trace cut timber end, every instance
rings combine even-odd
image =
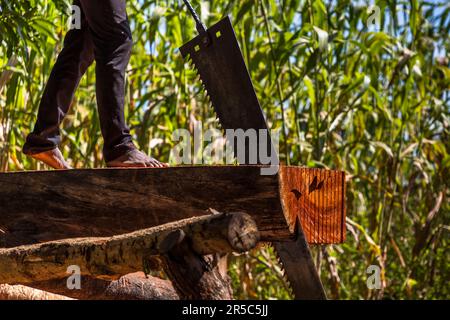
[[[0,248],[75,237],[99,237],[116,235],[196,216],[209,214],[208,209],[212,208],[220,212],[241,212],[249,214],[256,222],[262,241],[276,241],[292,239],[298,217],[309,243],[338,243],[344,240],[345,210],[344,206],[345,184],[343,172],[293,167],[280,167],[279,175],[262,176],[260,166],[197,166],[185,167],[130,169],[94,169],[0,173]]]
[[[296,221],[300,221],[304,233],[309,244],[342,243],[345,239],[345,173],[341,171],[309,168],[289,167],[282,166],[279,173],[280,187],[280,196],[282,204],[291,232],[294,231]]]

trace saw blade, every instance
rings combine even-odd
[[[286,281],[290,287],[295,298],[299,300],[323,300],[327,299],[324,289],[311,255],[308,244],[301,230],[296,233],[297,236],[295,240],[291,241],[283,241],[273,242],[272,244],[275,253],[284,273]]]
[[[282,261],[273,243],[269,242],[264,244],[266,247],[271,248],[275,256],[276,261],[280,269],[283,280],[286,286],[287,290],[291,296],[295,297],[293,287],[287,275]]]
[[[263,112],[257,97],[247,68],[229,17],[225,18],[206,30],[206,34],[199,35],[182,46],[180,50],[182,56],[190,61],[195,69],[216,113],[222,128],[227,134],[229,129],[236,133],[240,129],[244,131],[255,129],[256,138],[252,141],[246,137],[245,144],[245,157],[238,157],[238,163],[243,164],[268,164],[266,160],[262,161],[261,152],[265,155],[265,159],[274,159],[277,155],[273,146]],[[235,157],[237,155],[237,140],[235,136],[231,139],[227,135],[227,140],[234,148]],[[250,151],[256,152],[250,157]],[[267,135],[262,138],[260,134]],[[260,147],[266,149],[260,151]]]
[[[250,162],[251,158],[249,154],[252,146],[250,139],[245,141],[245,158],[238,157],[239,164],[268,164],[261,161],[261,147],[267,158],[271,159],[278,158],[269,133],[265,118],[256,94],[229,17],[226,17],[182,46],[180,50],[182,56],[188,60],[196,71],[209,99],[216,113],[223,130],[246,130],[253,129],[259,134],[261,129],[266,135],[264,143],[258,134],[255,141],[257,154],[255,163]],[[326,299],[325,294],[319,277],[314,267],[308,245],[301,229],[296,232],[297,237],[295,241],[277,242],[273,243],[277,255],[287,276],[287,282],[291,287],[296,299]],[[234,152],[237,157],[236,141],[230,141],[227,134],[226,139],[235,147]]]

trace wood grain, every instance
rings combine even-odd
[[[345,239],[345,173],[340,171],[292,167],[281,167],[279,172],[280,180],[280,196],[289,226],[293,232],[296,221],[300,221],[304,233],[309,244],[342,243]]]

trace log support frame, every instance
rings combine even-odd
[[[185,167],[165,169],[115,170],[110,169],[74,170],[60,172],[0,173],[0,251],[17,246],[66,238],[83,237],[105,237],[161,225],[189,217],[195,217],[207,214],[207,207],[226,212],[240,212],[248,214],[254,219],[262,241],[272,242],[282,263],[296,299],[326,299],[323,287],[311,256],[308,244],[339,243],[345,241],[345,174],[339,171],[280,166],[278,177],[260,176],[258,166],[221,166],[217,167]],[[172,252],[188,251],[183,240],[164,254],[166,266],[178,264]],[[194,246],[202,241],[193,241],[191,249],[197,254],[200,249],[202,256],[211,253],[207,246],[219,244],[207,241],[203,249]],[[229,248],[238,249],[239,242],[224,242],[218,253],[229,252]],[[178,287],[177,293],[188,298],[193,296]],[[93,187],[101,191],[94,193],[86,192]],[[209,239],[208,232],[204,232],[203,239]],[[224,199],[223,192],[226,188],[228,196]],[[130,180],[135,186],[130,189]],[[218,234],[213,230],[210,235]],[[97,215],[91,215],[94,209]]]

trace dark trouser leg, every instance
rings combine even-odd
[[[80,0],[87,19],[94,46],[96,65],[96,93],[102,133],[104,140],[104,158],[107,162],[115,159],[134,147],[128,128],[125,122],[124,115],[125,71],[129,61],[132,45],[131,31],[127,17],[125,0],[104,0],[100,1],[86,0]]]
[[[26,142],[23,148],[23,152],[27,154],[34,154],[50,150],[56,148],[61,141],[59,127],[70,106],[72,98],[82,76],[94,59],[94,53],[93,46],[85,16],[82,11],[81,24],[81,30],[73,29],[68,32],[64,40],[64,47],[60,54],[53,68],[45,88],[40,104],[36,123],[33,132],[28,135]],[[80,5],[79,1],[75,1],[74,5]]]

